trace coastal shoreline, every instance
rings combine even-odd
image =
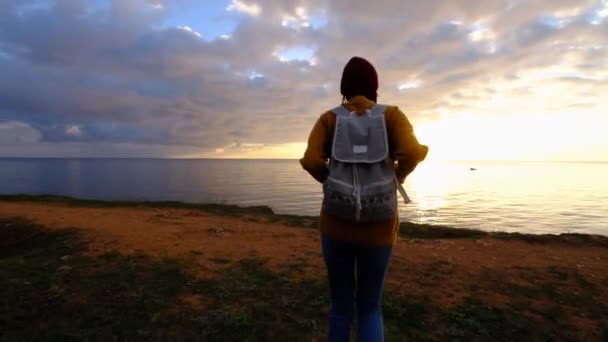
[[[131,201],[84,199],[66,196],[16,194],[14,195],[0,195],[0,202],[27,202],[63,204],[78,207],[109,207],[166,208],[200,210],[206,212],[223,216],[241,217],[246,216],[257,216],[269,218],[274,222],[280,221],[289,226],[308,228],[317,228],[319,216],[280,214],[275,213],[272,208],[265,206],[242,206],[231,204],[205,203],[197,203],[178,201]],[[542,234],[483,230],[466,228],[456,228],[442,225],[420,224],[406,221],[400,223],[399,237],[408,238],[431,239],[452,238],[473,238],[490,237],[500,239],[513,239],[539,243],[553,241],[568,243],[583,243],[595,244],[608,247],[608,236],[595,234],[577,233]]]
[[[173,202],[126,202],[85,200],[66,197],[15,195],[0,197],[0,340],[73,339],[181,340],[185,339],[222,340],[269,339],[310,341],[323,339],[329,301],[316,217],[273,214],[271,208]],[[385,283],[384,315],[387,340],[444,340],[456,337],[465,340],[606,340],[608,332],[608,237],[578,234],[542,235],[490,232],[403,223],[394,249]]]

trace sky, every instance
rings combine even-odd
[[[443,160],[608,160],[608,100],[608,0],[422,0],[355,0],[236,0],[214,1],[178,0],[0,0],[0,157],[167,157],[190,158],[299,158],[303,154],[310,129],[322,113],[340,104],[339,84],[343,67],[351,56],[363,56],[375,65],[380,79],[379,102],[398,106],[409,118],[420,141],[430,147],[429,159]]]

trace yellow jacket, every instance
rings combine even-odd
[[[414,170],[418,163],[424,160],[428,152],[428,147],[420,144],[414,134],[412,126],[404,114],[396,106],[389,106],[385,113],[385,117],[389,146],[389,153],[392,160],[396,162],[396,177],[402,183],[408,174]],[[358,223],[346,222],[325,213],[321,209],[320,218],[320,231],[331,238],[363,245],[378,246],[392,246],[396,240],[399,226],[398,214],[392,221],[376,223]],[[313,177],[321,183],[325,181],[328,171],[326,164],[331,155],[331,145],[335,129],[336,117],[333,112],[329,111],[320,116],[313,128],[308,139],[308,145],[304,155],[300,162],[303,168]],[[363,96],[355,96],[343,105],[349,110],[363,113],[375,104]]]

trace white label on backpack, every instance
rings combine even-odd
[[[353,145],[353,153],[358,154],[360,154],[367,153],[368,147],[368,145]]]

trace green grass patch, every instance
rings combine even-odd
[[[147,337],[158,337],[162,332],[161,327],[150,323],[152,318],[162,314],[168,306],[174,303],[188,279],[179,262],[170,259],[154,260],[142,255],[125,256],[113,251],[96,258],[82,255],[83,246],[74,230],[48,230],[26,221],[13,219],[1,219],[0,224],[0,323],[0,341],[59,340],[143,340]]]
[[[207,204],[189,203],[177,201],[111,201],[87,199],[82,199],[64,196],[46,195],[31,195],[20,194],[16,195],[0,195],[0,200],[5,201],[21,201],[51,203],[58,203],[81,207],[139,207],[162,208],[196,209],[220,215],[233,216],[240,216],[249,214],[266,215],[273,215],[273,210],[266,206],[257,206],[243,207],[235,205],[219,204]]]
[[[110,261],[119,259],[121,256],[121,255],[118,251],[114,250],[103,253],[99,256],[102,258]]]
[[[409,222],[402,222],[400,225],[399,235],[405,238],[428,239],[468,239],[493,238],[504,240],[524,241],[525,242],[535,244],[560,243],[579,246],[592,245],[604,247],[608,247],[608,237],[599,235],[571,233],[551,234],[531,234],[499,232],[490,232],[478,230],[461,228],[453,228],[444,226],[423,224],[417,224]]]
[[[550,266],[545,268],[516,267],[510,272],[511,276],[506,278],[505,273],[492,270],[483,271],[471,292],[469,299],[449,316],[453,329],[458,328],[464,340],[470,340],[471,333],[484,338],[477,340],[486,340],[497,331],[501,332],[500,337],[507,337],[511,340],[544,340],[595,340],[602,336],[602,325],[608,323],[608,305],[601,300],[603,288],[590,282],[575,269],[558,266]],[[509,299],[508,305],[500,309],[485,306],[481,299],[490,296],[500,295]],[[582,317],[597,322],[597,328],[593,331],[576,326],[576,320]],[[479,328],[473,329],[466,323],[480,324]]]
[[[231,262],[231,260],[226,258],[216,257],[212,257],[208,259],[210,261],[217,264],[227,264]]]
[[[403,237],[424,239],[467,238],[479,238],[488,236],[488,233],[483,231],[470,229],[454,228],[436,225],[421,224],[417,224],[409,222],[401,222],[400,225],[399,235]]]
[[[291,283],[287,274],[276,273],[265,267],[265,261],[261,259],[243,259],[227,269],[221,278],[204,281],[196,285],[199,292],[213,298],[213,305],[197,320],[198,326],[194,327],[205,340],[244,341],[264,341],[268,340],[291,341],[308,341],[312,338],[324,336],[328,303],[327,286],[325,282],[320,280],[305,280]]]
[[[412,341],[433,340],[434,329],[432,320],[433,314],[439,310],[429,301],[419,298],[397,297],[388,293],[384,295],[383,306],[383,314],[385,329],[385,339],[389,341],[393,340]]]
[[[511,341],[546,340],[547,335],[531,324],[528,318],[520,311],[509,308],[496,308],[484,305],[484,303],[471,298],[459,306],[442,314],[442,324],[444,328],[440,335],[444,338],[453,341]]]
[[[0,219],[0,341],[69,340],[161,341],[166,340],[237,341],[307,341],[325,338],[329,306],[328,287],[325,279],[302,279],[302,271],[309,265],[299,259],[281,264],[277,272],[266,267],[267,260],[256,258],[233,260],[214,258],[215,262],[226,264],[220,275],[213,279],[197,280],[184,271],[190,268],[188,257],[178,260],[169,258],[155,259],[140,253],[125,255],[113,250],[94,258],[84,254],[85,247],[75,230],[49,230],[20,219]],[[412,289],[420,296],[400,295],[385,292],[383,309],[386,341],[438,341],[605,340],[608,333],[608,306],[600,300],[605,290],[601,285],[591,283],[577,270],[558,265],[552,265],[545,268],[517,267],[506,272],[487,269],[474,279],[463,279],[469,286],[466,300],[452,307],[443,307],[423,289]],[[451,272],[451,264],[439,260],[420,272]],[[204,298],[202,307],[184,305],[180,299],[183,294],[195,295]],[[492,303],[491,298],[497,295],[508,300],[499,305]],[[581,317],[592,323],[592,328],[576,324]]]
[[[298,258],[300,259],[298,259],[282,263],[280,267],[283,273],[289,274],[295,272],[302,272],[307,268],[308,264],[305,259]]]

